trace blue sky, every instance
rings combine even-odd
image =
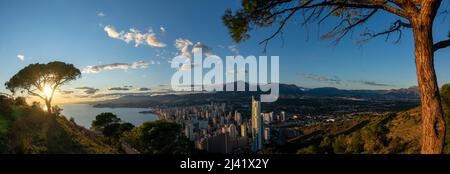
[[[121,86],[146,87],[152,88],[158,85],[168,85],[175,70],[170,68],[168,61],[180,52],[174,45],[176,39],[188,39],[194,44],[200,42],[212,49],[215,54],[223,57],[234,54],[228,47],[235,45],[241,55],[264,55],[262,46],[258,43],[273,32],[274,28],[253,31],[250,39],[237,45],[231,40],[221,18],[227,8],[237,9],[241,2],[237,0],[148,0],[144,1],[134,0],[1,0],[0,4],[0,19],[2,23],[0,29],[0,82],[4,83],[20,69],[31,63],[45,63],[56,60],[72,63],[82,70],[90,66],[98,66],[116,63],[127,64],[144,61],[150,64],[143,68],[123,70],[119,69],[102,71],[98,73],[84,74],[82,78],[64,87],[68,91],[82,86],[103,89]],[[335,21],[328,21],[318,28],[316,24],[309,25],[308,32],[300,24],[299,16],[285,27],[283,41],[279,37],[269,43],[266,55],[280,56],[280,82],[307,87],[316,87],[331,86],[347,89],[377,89],[400,88],[417,85],[413,53],[412,31],[405,30],[401,41],[398,45],[381,38],[375,39],[363,45],[356,44],[358,31],[342,40],[338,45],[334,45],[328,40],[319,40],[319,33],[324,33]],[[105,30],[106,26],[113,27],[118,32],[129,32],[130,27],[138,30],[143,34],[151,34],[166,47],[155,47],[144,43],[136,47],[134,43],[112,38]],[[435,54],[435,64],[440,85],[450,80],[450,49],[442,49]],[[372,18],[366,26],[373,29],[382,29],[389,26],[396,18],[383,12]],[[434,28],[435,40],[443,40],[447,35],[450,22],[437,18]],[[19,60],[18,55],[23,55],[25,60]],[[2,85],[0,91],[6,91]],[[448,5],[443,1],[443,7]]]

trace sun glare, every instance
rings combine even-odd
[[[43,95],[44,93],[45,97],[50,98],[52,95],[52,91],[53,91],[51,87],[47,85],[48,86],[45,86],[43,90]]]

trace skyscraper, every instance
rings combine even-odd
[[[286,114],[283,110],[280,114],[281,116],[281,122],[287,121],[286,120]]]
[[[261,150],[263,145],[262,142],[262,137],[263,133],[261,113],[261,104],[259,100],[254,100],[256,99],[252,97],[252,117],[251,115],[252,121],[252,142],[253,144],[252,149],[253,151],[257,151]]]
[[[269,112],[267,113],[262,113],[262,117],[264,124],[269,125],[273,120],[273,112]]]
[[[248,131],[247,130],[248,126],[247,128],[247,123],[244,123],[240,126],[241,130],[241,136],[246,138],[247,137],[247,133]]]
[[[230,124],[228,127],[228,132],[230,139],[230,140],[235,141],[237,138],[238,134],[236,126],[234,124]]]
[[[237,124],[237,125],[241,125],[242,124],[242,120],[241,113],[240,113],[237,111],[235,111],[235,117],[234,115],[235,119],[235,120]]]
[[[270,142],[270,128],[265,128],[264,131],[264,140],[265,144],[271,143]]]

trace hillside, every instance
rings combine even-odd
[[[13,106],[10,113],[2,111],[0,117],[0,153],[27,154],[104,154],[119,153],[115,149],[105,144],[100,141],[102,137],[100,137],[68,120],[64,117],[58,114],[52,115],[48,115],[39,108],[24,106]],[[8,106],[3,104],[3,108]]]
[[[286,145],[274,148],[267,148],[271,150],[279,149],[278,153],[296,153],[300,154],[321,153],[336,154],[347,153],[365,153],[386,154],[399,153],[414,154],[420,152],[421,115],[420,114],[420,109],[416,108],[407,111],[376,116],[367,115],[358,117],[347,121],[297,128],[303,135],[290,140]]]

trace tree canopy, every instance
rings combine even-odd
[[[45,101],[46,106],[49,113],[51,113],[51,104],[55,91],[61,86],[71,81],[81,77],[81,71],[72,64],[68,64],[63,62],[55,61],[46,64],[42,64],[38,63],[29,65],[22,69],[9,80],[5,84],[6,88],[14,94],[18,92],[24,93],[25,91],[29,95],[35,96]]]
[[[398,33],[395,43],[401,39],[402,29],[412,28],[412,22],[415,17],[419,15],[421,11],[430,10],[430,15],[435,16],[441,1],[434,1],[429,3],[418,0],[242,0],[242,8],[234,12],[230,9],[226,10],[223,16],[223,22],[228,27],[231,38],[238,43],[247,40],[250,36],[250,32],[256,28],[262,28],[275,27],[275,32],[271,35],[260,42],[266,46],[269,41],[278,35],[282,36],[283,31],[289,20],[299,20],[304,27],[309,23],[318,23],[319,25],[328,19],[333,17],[338,21],[334,27],[321,36],[322,39],[335,38],[334,42],[337,43],[352,30],[363,25],[377,13],[384,12],[396,15],[397,20],[391,21],[391,26],[387,26],[385,30],[379,31],[374,31],[367,28],[362,29],[360,43],[379,36],[386,36],[388,40],[393,33]],[[436,50],[450,46],[450,39],[438,42],[434,46],[434,50]],[[448,11],[444,10],[440,13],[448,13]],[[450,32],[448,37],[450,38]]]
[[[116,115],[112,113],[106,112],[107,113],[102,113],[96,116],[95,120],[92,123],[92,127],[99,128],[103,128],[108,125],[118,123],[122,122],[121,121],[121,119],[116,116]]]
[[[162,120],[158,120],[156,121],[143,123],[140,127],[137,127],[130,131],[125,133],[123,140],[131,145],[135,148],[142,153],[147,154],[186,154],[190,153],[191,149],[189,142],[181,133],[181,126],[175,123]]]

